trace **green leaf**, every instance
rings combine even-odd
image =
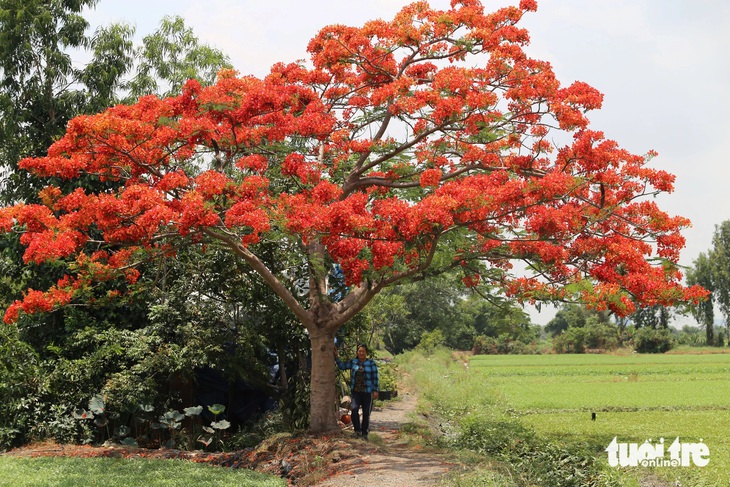
[[[184,408],[184,412],[186,416],[190,417],[200,415],[203,410],[203,406],[194,406],[196,407],[192,407]]]
[[[208,406],[208,410],[215,416],[217,416],[225,411],[225,406],[220,404],[214,404]]]
[[[178,422],[183,420],[186,416],[175,410],[171,410],[167,412],[166,412],[161,419],[164,418],[167,420],[172,421]]]
[[[105,410],[105,403],[102,395],[97,394],[93,396],[89,403],[89,408],[94,415],[99,415],[104,414]]]
[[[74,418],[75,419],[80,420],[91,419],[93,418],[93,414],[88,411],[79,408],[79,409],[74,410],[72,414]]]
[[[148,413],[153,412],[154,408],[152,405],[139,405],[139,410],[143,412]]]
[[[220,421],[211,423],[211,427],[215,429],[221,430],[229,428],[232,424],[226,420],[222,420]]]

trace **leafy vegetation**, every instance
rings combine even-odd
[[[640,328],[633,334],[634,348],[638,353],[663,353],[668,351],[674,347],[675,341],[668,329],[662,329]]]
[[[687,272],[687,282],[693,284],[699,284],[706,288],[710,293],[709,299],[692,307],[692,314],[698,322],[706,328],[707,343],[712,344],[714,339],[722,345],[723,338],[713,336],[715,319],[714,311],[717,306],[724,318],[726,327],[725,334],[730,340],[730,221],[725,221],[716,226],[712,241],[712,248],[705,253],[701,253],[693,263],[693,267]]]

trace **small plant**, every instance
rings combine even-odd
[[[416,347],[416,349],[422,351],[427,355],[431,355],[437,347],[444,345],[445,338],[443,333],[440,329],[436,329],[431,332],[425,332],[421,335],[421,339],[419,343]]]
[[[151,440],[152,421],[152,415],[154,411],[153,405],[143,404],[138,406],[134,419],[135,431],[135,436],[138,440],[147,442]]]
[[[81,408],[74,410],[72,414],[74,418],[80,421],[90,421],[97,427],[100,433],[99,443],[104,437],[104,432],[106,432],[106,438],[112,437],[109,433],[109,421],[106,412],[106,408],[104,399],[102,395],[96,393],[90,400],[88,404],[88,410]]]
[[[185,417],[185,415],[175,410],[170,410],[159,417],[159,424],[163,427],[167,428],[170,436],[168,440],[161,445],[167,448],[174,448],[177,442],[178,432],[181,426],[181,422]]]
[[[379,367],[379,373],[380,391],[397,391],[397,381],[396,377],[397,375],[394,364],[384,364]]]
[[[669,331],[665,329],[640,328],[635,332],[633,337],[634,349],[640,353],[664,353],[672,349],[675,345],[674,339]]]
[[[231,426],[230,422],[224,419],[218,420],[218,416],[222,414],[225,410],[225,406],[218,404],[214,404],[209,406],[208,407],[208,411],[212,413],[214,417],[214,421],[208,426],[203,426],[203,430],[206,434],[202,434],[198,437],[197,441],[203,444],[206,450],[214,441],[217,443],[222,445],[222,441],[220,437],[221,431],[227,429]]]
[[[199,417],[203,410],[203,406],[198,406],[188,407],[183,409],[184,416],[189,419],[190,429],[186,436],[187,442],[186,449],[195,449],[195,439],[196,435],[199,435],[201,430]]]

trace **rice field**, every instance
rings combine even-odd
[[[682,442],[703,442],[709,450],[709,464],[701,468],[693,464],[686,467],[621,467],[638,478],[650,474],[682,485],[701,486],[730,486],[730,354],[699,354],[686,353],[657,355],[585,355],[475,356],[470,359],[470,376],[493,389],[498,403],[540,434],[560,442],[589,444],[608,462],[608,453],[603,451],[615,437],[618,442],[658,444],[663,439],[667,447],[677,438]]]

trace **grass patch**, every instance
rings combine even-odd
[[[189,487],[193,485],[197,487],[215,486],[232,487],[278,487],[286,485],[285,480],[246,470],[235,470],[178,460],[157,460],[137,459],[129,460],[105,458],[71,458],[59,457],[21,458],[0,456],[0,486],[25,487],[75,487],[79,486],[128,487],[134,485],[145,485],[158,487]]]

